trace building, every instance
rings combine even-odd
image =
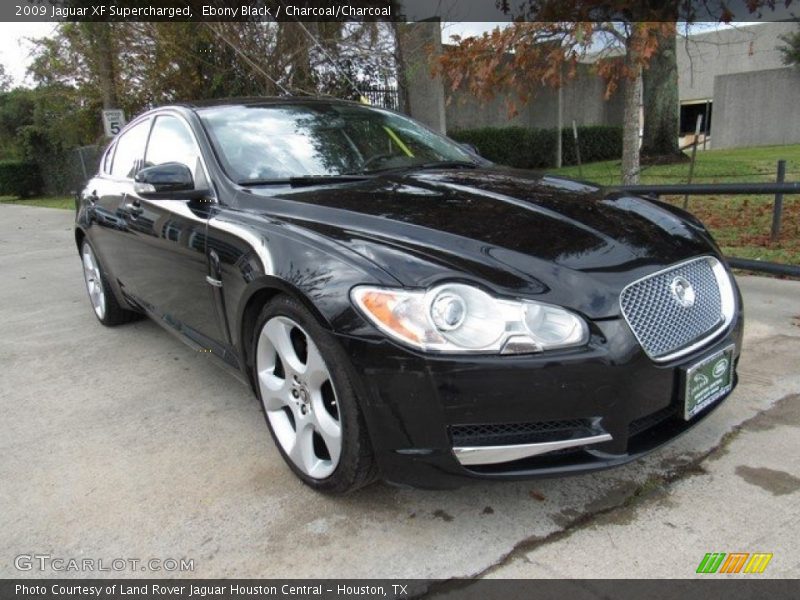
[[[800,143],[800,68],[783,66],[780,37],[798,31],[798,22],[776,22],[732,26],[679,37],[676,44],[679,87],[681,145],[693,140],[698,117],[702,118],[700,139],[705,147],[724,148],[763,145]],[[622,125],[622,94],[618,91],[609,98],[605,97],[606,84],[593,72],[591,62],[597,57],[588,57],[577,76],[560,90],[544,87],[531,91],[531,100],[524,106],[514,97],[500,92],[490,103],[482,104],[465,89],[453,91],[438,78],[431,78],[427,54],[421,52],[409,61],[408,72],[416,73],[409,87],[412,115],[442,131],[454,131],[468,128],[516,125],[533,128],[569,127],[574,120],[579,125]],[[435,47],[441,53],[439,22],[414,24],[415,35],[429,44],[416,43],[419,48]],[[509,101],[516,105],[516,114],[509,114]]]
[[[780,49],[781,37],[799,30],[797,22],[776,22],[734,26],[727,28],[679,37],[677,43],[680,113],[680,132],[682,139],[690,141],[694,134],[698,117],[701,117],[701,141],[707,135],[711,136],[710,142],[715,148],[800,142],[800,129],[777,124],[787,121],[782,109],[794,103],[800,90],[800,70],[783,65]]]

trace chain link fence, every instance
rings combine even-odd
[[[85,182],[97,173],[100,160],[104,147],[100,145],[87,145],[59,152],[53,152],[39,157],[37,161],[43,186],[43,192],[48,195],[61,195],[70,194],[82,188]]]

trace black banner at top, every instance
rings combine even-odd
[[[800,0],[11,0],[0,4],[0,20],[12,22],[59,21],[229,21],[415,21],[434,20],[464,22],[543,21],[656,21],[735,22],[798,20]]]

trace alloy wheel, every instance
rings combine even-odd
[[[104,318],[106,310],[106,299],[101,275],[98,263],[89,244],[84,244],[82,252],[82,260],[84,277],[91,304],[98,318],[102,320]]]
[[[256,352],[256,367],[262,400],[267,417],[277,440],[285,453],[296,467],[311,478],[322,479],[330,476],[338,465],[342,450],[342,428],[336,394],[328,368],[316,344],[300,325],[286,316],[275,316],[266,322],[259,335]]]

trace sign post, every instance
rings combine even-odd
[[[106,137],[113,137],[118,134],[126,122],[123,110],[119,109],[106,109],[102,111],[102,118]]]

